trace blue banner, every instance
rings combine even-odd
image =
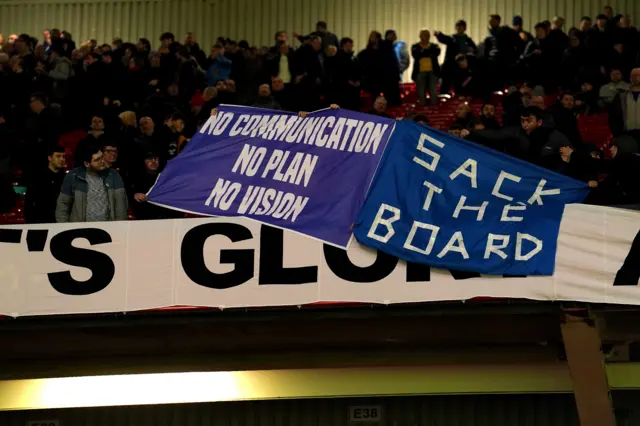
[[[204,215],[229,216],[245,216],[278,227],[298,232],[341,247],[346,247],[351,237],[353,224],[362,205],[395,123],[392,119],[382,118],[344,110],[322,110],[301,118],[297,114],[276,112],[255,108],[222,106],[215,117],[211,117],[180,155],[169,162],[148,195],[149,202],[183,211]]]
[[[491,274],[534,275],[553,275],[556,248],[560,222],[565,204],[583,201],[589,191],[586,184],[445,133],[403,120],[397,124],[386,153],[367,199],[354,228],[355,237],[361,243],[408,261],[423,263],[436,267]]]

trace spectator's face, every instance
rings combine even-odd
[[[580,31],[585,32],[590,28],[592,27],[592,21],[590,20],[582,20],[580,23]]]
[[[564,27],[565,21],[562,19],[557,19],[553,21],[553,27],[558,29],[562,29]]]
[[[606,16],[610,18],[613,17],[613,9],[610,7],[605,7],[603,11]]]
[[[454,136],[459,137],[461,136],[461,132],[460,129],[451,129],[447,132],[450,134]]]
[[[51,33],[51,37],[56,38],[60,38],[64,35],[62,34],[61,34],[60,30],[53,30]],[[65,36],[64,38],[71,38],[66,36]],[[68,33],[67,34],[68,36]]]
[[[386,39],[387,41],[396,42],[397,40],[397,36],[395,32],[395,31],[388,33]]]
[[[482,111],[483,116],[488,117],[494,117],[495,115],[495,106],[490,104],[486,104],[488,105],[484,105]]]
[[[337,52],[337,48],[334,46],[332,45],[327,47],[326,55],[329,57],[333,57],[335,56]]]
[[[468,62],[465,58],[464,60],[460,60],[458,61],[458,65],[460,69],[467,69],[468,67]]]
[[[145,167],[147,171],[152,172],[157,172],[159,167],[159,157],[151,157],[153,158],[149,158],[145,159]]]
[[[104,55],[102,58],[103,62],[106,64],[110,64],[112,63],[112,59],[111,55]],[[134,63],[135,65],[135,62]]]
[[[102,131],[104,128],[104,120],[100,117],[96,116],[92,118],[91,126],[91,130],[96,131]]]
[[[161,65],[161,60],[159,56],[153,56],[152,58],[151,56],[150,64],[152,68],[159,68]]]
[[[184,130],[185,125],[184,120],[180,119],[176,120],[174,120],[169,123],[170,124],[169,127],[171,127],[175,132],[180,133]]]
[[[163,48],[167,48],[172,44],[174,40],[173,40],[169,38],[165,39],[162,39],[161,41],[161,45]]]
[[[531,99],[531,105],[543,109],[545,108],[545,101],[543,96],[532,96]]]
[[[610,78],[612,82],[617,83],[619,83],[622,79],[622,74],[620,70],[612,70],[610,74]]]
[[[194,43],[195,43],[195,39],[193,33],[188,33],[185,35],[184,44],[186,45],[190,45]]]
[[[269,86],[266,84],[262,84],[264,85],[260,85],[259,90],[259,96],[262,97],[268,97],[271,95]]]
[[[106,170],[107,166],[104,160],[104,156],[102,152],[99,152],[92,155],[91,162],[85,162],[84,165],[91,171],[97,173]]]
[[[546,36],[546,32],[544,28],[536,28],[535,30],[535,34],[537,39],[544,39]]]
[[[634,68],[636,69],[632,70],[630,78],[631,86],[635,88],[640,88],[640,68]]]
[[[430,40],[430,32],[426,30],[420,32],[420,40],[423,45],[429,44]]]
[[[465,118],[471,110],[470,106],[466,103],[462,103],[464,104],[460,104],[457,110],[457,116],[460,118]]]
[[[467,28],[463,25],[456,25],[455,28],[456,33],[460,35],[465,33],[466,29]]]
[[[578,47],[580,44],[580,40],[576,37],[574,36],[570,38],[570,43],[571,47]]]
[[[316,26],[316,31],[319,32],[323,33],[327,32],[327,28],[325,28],[322,26]]]
[[[512,26],[513,30],[519,33],[522,31],[522,26],[518,24]]]
[[[9,45],[10,44],[14,44],[16,41],[18,37],[16,34],[10,34],[8,38]]]
[[[597,26],[601,29],[605,29],[607,24],[607,20],[602,19],[598,19],[596,22]]]
[[[489,23],[490,28],[496,28],[500,25],[500,21],[499,23],[498,20],[490,16]]]
[[[154,129],[154,124],[153,120],[149,117],[144,117],[139,121],[141,132],[147,135],[151,135],[153,133]]]
[[[573,96],[569,95],[564,95],[561,100],[563,107],[569,110],[573,109],[575,105],[575,101]]]
[[[219,92],[224,91],[226,91],[227,88],[225,82],[223,81],[218,81],[216,84],[216,88]]]
[[[108,145],[104,147],[103,155],[104,157],[104,162],[106,163],[107,167],[110,167],[117,161],[118,157],[118,148],[114,146],[110,146]]]
[[[321,40],[318,38],[313,38],[311,41],[311,45],[313,49],[317,52],[319,52],[321,49]]]
[[[344,52],[349,53],[351,53],[353,50],[353,43],[349,42],[343,44],[343,48]]]
[[[282,32],[278,34],[277,41],[278,44],[286,44],[288,40],[288,36],[286,32]]]
[[[179,89],[177,85],[176,84],[172,84],[168,87],[167,91],[168,95],[174,97],[179,95]]]
[[[55,152],[50,156],[49,155],[48,160],[51,167],[57,170],[62,169],[66,167],[66,157],[64,152]]]
[[[620,27],[623,28],[629,28],[631,25],[631,21],[629,17],[627,16],[623,16],[620,20]]]
[[[44,41],[49,42],[50,42],[51,38],[51,34],[49,30],[44,30],[42,34],[43,38]]]
[[[225,81],[225,84],[229,92],[235,92],[236,90],[236,86],[235,81],[229,79]]]
[[[34,98],[33,98],[30,103],[30,107],[31,111],[37,114],[39,114],[45,107],[43,103],[40,99]]]
[[[224,53],[224,48],[218,47],[217,47],[214,45],[211,50],[211,54],[214,58],[218,56],[219,55],[223,55]]]
[[[528,117],[521,117],[521,124],[522,128],[525,132],[525,133],[529,134],[535,130],[542,125],[542,121],[540,119],[540,121],[534,116],[530,116]]]
[[[375,111],[379,113],[383,113],[386,111],[387,107],[387,100],[381,97],[378,97],[375,101],[373,107]]]
[[[484,124],[480,122],[481,123],[475,123],[473,129],[475,131],[480,131],[485,129],[485,128]]]
[[[284,83],[284,81],[280,78],[276,78],[272,79],[272,89],[275,93],[276,92],[283,90],[285,86]]]

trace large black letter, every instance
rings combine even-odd
[[[324,244],[324,253],[327,264],[333,273],[337,276],[348,281],[364,283],[376,282],[385,278],[394,270],[398,262],[397,258],[380,251],[377,252],[376,260],[370,266],[364,267],[360,267],[353,264],[347,255],[347,251]]]
[[[632,243],[630,250],[623,264],[617,273],[613,285],[616,286],[637,286],[640,278],[640,233],[639,231]]]
[[[109,285],[115,274],[115,266],[110,257],[103,253],[82,248],[73,247],[72,243],[75,239],[82,238],[88,240],[91,245],[97,245],[113,242],[110,236],[105,230],[93,228],[91,229],[75,229],[62,232],[56,235],[51,239],[50,248],[51,253],[55,259],[68,265],[82,267],[90,269],[92,273],[91,277],[86,281],[76,281],[71,275],[70,271],[52,273],[48,274],[49,281],[53,288],[60,293],[68,295],[88,295],[99,292]]]
[[[254,275],[254,250],[250,249],[236,250],[220,250],[220,263],[225,264],[232,264],[236,267],[231,271],[221,274],[211,272],[206,266],[203,251],[206,240],[212,235],[224,235],[233,242],[243,241],[253,238],[250,230],[241,225],[230,223],[210,223],[197,226],[186,233],[181,246],[181,263],[186,274],[195,284],[214,289],[226,289],[240,285],[251,279]]]
[[[284,260],[284,244],[283,231],[279,229],[264,225],[261,227],[260,248],[260,256],[259,285],[278,284],[293,284],[316,283],[318,278],[318,266],[310,266],[286,268],[283,266]]]

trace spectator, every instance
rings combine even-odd
[[[387,30],[385,33],[385,40],[391,43],[396,56],[396,58],[398,65],[400,77],[402,81],[404,72],[409,68],[410,57],[407,45],[404,41],[398,41],[396,30]]]
[[[622,72],[618,69],[613,68],[610,73],[610,82],[604,85],[600,88],[599,95],[603,106],[608,107],[611,105],[615,97],[618,93],[622,93],[630,89],[630,85],[622,80]]]
[[[455,124],[459,125],[463,128],[470,128],[475,118],[467,101],[459,104],[456,113],[456,117]]]
[[[414,59],[414,66],[412,75],[412,79],[416,82],[418,98],[421,105],[426,105],[426,94],[428,91],[430,104],[436,105],[436,86],[440,71],[438,60],[441,51],[438,45],[430,43],[430,33],[427,29],[420,32],[420,42],[412,45],[412,56]]]
[[[267,57],[266,63],[268,82],[272,78],[278,77],[287,85],[292,82],[292,76],[295,75],[295,50],[287,44],[287,33],[283,31],[278,31],[275,36],[276,44],[270,48]]]
[[[200,67],[205,67],[206,63],[206,56],[200,47],[196,40],[195,36],[193,32],[187,32],[184,39],[184,46],[187,50],[189,54],[196,60]]]
[[[485,103],[482,107],[481,113],[480,120],[486,129],[495,130],[502,128],[496,118],[496,106],[490,103]]]
[[[282,110],[282,108],[278,102],[271,96],[271,90],[268,84],[264,84],[259,87],[258,92],[258,98],[256,102],[251,106],[263,109],[278,110]]]
[[[66,175],[57,201],[56,214],[57,223],[78,222],[93,222],[127,220],[127,197],[123,182],[118,173],[113,169],[106,166],[102,152],[99,147],[95,146],[87,150],[83,165],[72,170]]]
[[[506,128],[498,130],[484,130],[478,133],[485,140],[487,144],[495,149],[529,162],[559,172],[563,171],[567,159],[560,148],[571,147],[569,140],[559,132],[551,128],[543,126],[544,111],[537,107],[528,107],[523,110],[521,116],[521,126]]]
[[[496,14],[492,14],[489,20],[489,35],[484,42],[485,55],[487,68],[488,84],[490,90],[503,90],[505,82],[509,85],[513,79],[513,65],[516,61],[520,42],[519,34],[507,26],[501,26],[501,16]]]
[[[286,111],[297,111],[296,102],[293,95],[291,88],[285,85],[282,79],[277,77],[272,79],[272,90],[273,96],[276,102]]]
[[[446,50],[444,63],[442,67],[442,83],[440,89],[440,94],[448,94],[455,78],[455,74],[458,72],[459,66],[457,59],[460,55],[467,57],[467,55],[474,55],[476,50],[476,46],[472,39],[466,34],[467,24],[463,19],[456,22],[455,29],[456,33],[451,36],[447,36],[436,30],[435,35],[438,42],[446,46]]]
[[[559,98],[557,103],[549,109],[553,119],[555,129],[564,135],[570,141],[572,146],[578,149],[582,147],[583,143],[579,129],[575,109],[575,99],[573,94],[569,92],[564,92]]]
[[[64,147],[55,146],[49,149],[48,162],[48,167],[44,170],[39,170],[35,172],[27,185],[24,212],[26,223],[30,224],[49,223],[56,223],[56,203],[65,175],[65,170],[66,164]]]
[[[620,137],[625,135],[634,139],[636,143],[640,143],[640,68],[636,68],[631,72],[630,85],[629,91],[616,94],[609,111],[609,122],[610,128],[614,137]]]
[[[26,152],[23,153],[29,158],[44,159],[48,151],[49,147],[56,145],[60,134],[60,127],[57,118],[53,112],[48,106],[48,99],[43,93],[36,93],[31,98],[30,106],[31,112],[27,120],[25,132]],[[33,166],[40,166],[40,164],[30,164],[23,164],[29,169]]]
[[[89,147],[96,146],[103,146],[106,141],[104,134],[105,125],[104,118],[101,114],[95,114],[91,120],[90,128],[86,137],[79,142],[75,149],[73,159],[73,166],[81,165],[86,157],[86,151]]]
[[[203,102],[202,106],[194,108],[194,112],[197,118],[198,125],[204,124],[208,119],[210,115],[210,111],[214,108],[216,108],[220,105],[220,101],[218,97],[218,92],[216,87],[210,87],[205,88],[203,92]]]
[[[136,174],[132,180],[131,191],[133,198],[132,207],[135,218],[139,220],[144,220],[165,219],[182,217],[182,215],[178,212],[154,205],[148,202],[146,195],[155,183],[159,174],[160,168],[160,156],[151,150],[144,155],[144,170]]]
[[[387,112],[387,100],[382,96],[380,96],[375,99],[373,106],[373,109],[369,111],[369,114],[375,115],[380,117],[391,118],[391,117]]]
[[[474,74],[470,66],[467,56],[460,54],[456,59],[456,68],[453,75],[454,91],[457,96],[468,97],[472,97],[477,94],[476,81]]]
[[[295,78],[296,88],[300,102],[300,109],[306,111],[313,111],[320,108],[320,103],[319,99],[322,93],[323,77],[323,67],[321,62],[322,54],[322,39],[318,36],[313,36],[308,45],[303,46],[298,50],[297,59],[300,65]]]
[[[519,37],[519,42],[518,40],[516,55],[521,56],[524,52],[526,46],[533,38],[532,34],[528,32],[523,30],[523,18],[520,16],[514,16],[512,22],[512,29],[517,33]]]
[[[326,22],[322,21],[318,21],[316,24],[316,31],[311,34],[310,37],[320,37],[321,41],[321,51],[326,51],[326,48],[331,45],[338,47],[338,39],[336,35],[328,31],[328,27]]]
[[[185,119],[183,115],[179,113],[172,114],[166,119],[163,127],[156,136],[156,151],[159,155],[162,162],[161,165],[164,166],[170,160],[177,156],[178,152],[179,142],[181,134],[185,126]]]
[[[74,73],[71,60],[63,55],[63,51],[61,46],[54,46],[50,48],[49,54],[50,70],[47,75],[53,80],[53,98],[57,100],[65,100],[69,94],[68,80],[75,75]]]

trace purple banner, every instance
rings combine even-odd
[[[340,247],[347,247],[352,233],[352,226],[362,206],[374,174],[395,124],[394,120],[343,110],[320,110],[302,118],[295,114],[244,107],[222,106],[215,117],[211,117],[190,142],[186,150],[169,162],[148,195],[149,202],[178,210],[204,215],[221,216],[245,216],[267,224],[301,233]]]

